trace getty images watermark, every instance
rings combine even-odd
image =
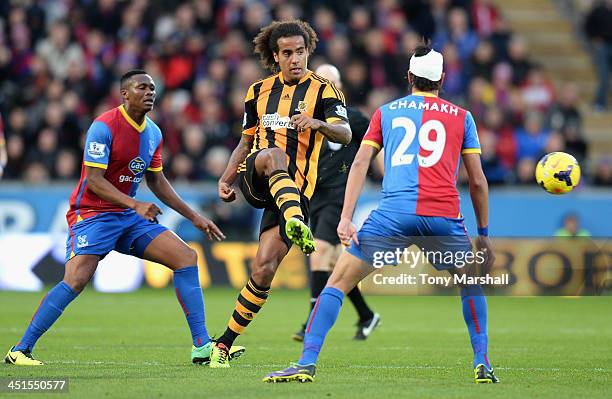
[[[480,246],[478,240],[471,240],[466,236],[401,236],[387,237],[361,235],[356,246],[358,256],[367,264],[372,265],[377,269],[361,282],[361,288],[369,294],[382,295],[444,295],[460,292],[451,288],[475,285],[483,286],[488,295],[532,296],[543,295],[581,296],[586,295],[610,295],[612,291],[612,240],[608,238],[511,237],[490,239],[496,260],[492,265],[486,250]]]
[[[449,287],[455,285],[509,285],[509,274],[504,273],[494,276],[487,273],[480,275],[475,272],[483,266],[487,260],[487,250],[442,250],[421,248],[415,249],[406,247],[402,248],[397,247],[391,250],[380,250],[370,251],[371,262],[374,267],[379,269],[385,266],[400,266],[402,271],[407,269],[411,272],[388,275],[381,273],[372,274],[372,282],[376,285],[411,285],[415,286],[426,285],[434,285],[444,287]],[[424,272],[414,273],[416,268],[424,265],[433,265],[438,271],[452,269],[454,273],[442,275],[436,275]]]

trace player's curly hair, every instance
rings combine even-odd
[[[274,21],[267,26],[261,29],[259,33],[253,41],[255,48],[255,53],[259,55],[261,63],[264,68],[268,69],[274,73],[278,72],[278,65],[274,59],[274,53],[278,53],[278,39],[283,37],[302,36],[304,40],[307,50],[311,53],[315,50],[318,39],[317,34],[307,22],[300,20],[291,20],[289,21]]]
[[[441,90],[441,80],[435,82],[425,78],[417,76],[412,73],[413,79],[413,83],[412,85],[416,90],[429,92],[432,91]],[[432,49],[429,39],[421,44],[417,45],[413,53],[413,56],[419,57],[427,55]]]

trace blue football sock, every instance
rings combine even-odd
[[[341,308],[344,296],[343,292],[333,287],[325,287],[321,293],[307,323],[302,355],[298,362],[299,364],[304,365],[316,363],[318,356],[327,334],[334,324],[337,318]]]
[[[197,266],[192,266],[180,269],[174,271],[174,281],[176,296],[184,312],[192,335],[193,345],[198,347],[207,344],[210,340],[205,324],[205,314],[204,303],[201,286],[200,286]]]
[[[53,324],[60,316],[69,303],[75,299],[78,295],[70,286],[62,281],[52,288],[42,300],[37,310],[32,318],[31,322],[24,335],[15,348],[17,350],[28,350],[32,351],[37,341]]]
[[[468,329],[474,354],[473,367],[475,367],[479,364],[483,364],[490,369],[491,367],[488,357],[487,312],[487,303],[481,286],[469,286],[462,288],[461,293],[463,313],[464,319]]]

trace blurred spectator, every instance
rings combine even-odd
[[[533,64],[527,59],[527,46],[524,38],[514,35],[508,43],[508,60],[512,67],[513,73],[513,83],[516,85],[521,85],[525,80],[529,71]]]
[[[494,49],[490,42],[486,41],[481,41],[473,54],[471,61],[471,75],[474,77],[481,77],[489,81],[491,81],[493,69],[495,62],[494,55]]]
[[[431,4],[429,12],[431,16],[427,15],[429,11],[423,10],[423,23],[429,23],[429,19],[430,17],[434,24],[430,24],[427,31],[423,32],[423,27],[420,31],[425,37],[429,38],[434,36],[434,33],[441,36],[448,35],[447,20],[447,16],[450,4],[450,0],[431,0]]]
[[[546,153],[557,152],[565,150],[565,139],[560,133],[556,132],[550,132],[543,152]]]
[[[230,159],[231,153],[226,147],[217,146],[210,149],[207,154],[203,162],[203,168],[205,172],[205,176],[204,179],[212,182],[216,182],[221,176],[224,172]]]
[[[585,19],[585,31],[592,45],[595,63],[598,76],[599,82],[594,103],[596,110],[602,110],[606,108],[608,95],[610,64],[612,60],[612,0],[597,1],[594,6]]]
[[[11,179],[15,179],[20,177],[23,171],[24,157],[25,145],[23,136],[13,135],[8,138],[7,143],[7,151],[8,161],[7,166],[5,170],[5,174],[7,178]]]
[[[495,137],[495,153],[503,167],[508,171],[513,170],[516,164],[517,148],[516,138],[512,127],[506,122],[504,114],[500,108],[493,106],[488,109],[484,119],[483,135],[487,132]]]
[[[585,229],[580,227],[579,219],[577,214],[573,213],[569,213],[564,216],[562,224],[564,226],[555,232],[555,237],[566,237],[570,238],[581,237],[590,237],[591,235],[589,231]]]
[[[44,166],[47,171],[52,171],[54,168],[58,151],[58,143],[57,132],[51,128],[46,127],[40,132],[37,139],[37,144],[35,148],[30,149],[29,153],[27,154],[26,161],[29,164],[36,162]]]
[[[469,109],[473,115],[476,121],[480,121],[483,119],[488,107],[494,103],[494,93],[492,88],[488,82],[482,78],[474,78],[470,83],[468,90],[467,109]]]
[[[366,96],[369,91],[368,87],[367,72],[365,63],[358,59],[352,59],[349,63],[346,69],[346,73],[342,75],[347,77],[343,83],[344,92],[348,103],[358,105],[363,105],[365,102]]]
[[[461,61],[468,61],[471,56],[478,45],[479,40],[477,34],[469,29],[467,13],[463,8],[455,7],[448,12],[448,32],[442,33],[436,33],[433,42],[434,47],[439,50],[443,48],[448,42],[454,43],[457,47]]]
[[[68,67],[72,64],[81,66],[83,62],[83,54],[80,46],[76,43],[71,43],[69,26],[64,22],[56,22],[51,25],[48,38],[43,39],[37,47],[36,52],[48,66],[53,77],[57,79],[63,79],[67,77]]]
[[[497,22],[499,13],[495,5],[493,5],[491,0],[474,0],[471,9],[471,15],[477,33],[482,37],[486,37],[491,34]]]
[[[463,63],[460,59],[458,53],[457,48],[453,43],[449,43],[444,46],[443,52],[445,77],[443,90],[444,96],[448,98],[451,101],[459,101],[465,91],[465,84],[467,80],[467,73],[465,70]]]
[[[552,83],[546,76],[544,70],[539,66],[533,66],[529,71],[526,79],[523,84],[521,89],[524,102],[527,107],[536,109],[540,111],[547,111],[552,104],[555,98],[554,87]]]
[[[190,157],[183,153],[179,153],[173,157],[170,170],[172,178],[177,182],[186,182],[190,181],[193,177],[195,166],[193,161]]]
[[[79,178],[79,170],[78,159],[73,151],[64,149],[58,153],[56,162],[54,166],[54,178],[61,180],[71,180]]]
[[[517,167],[517,183],[522,184],[530,185],[535,183],[534,172],[535,174],[535,164],[538,160],[531,158],[523,158],[518,161]]]
[[[565,150],[573,155],[580,163],[586,158],[587,152],[587,144],[583,137],[582,126],[582,117],[578,108],[579,92],[578,86],[574,83],[566,83],[562,88],[559,101],[551,108],[548,117],[547,127],[551,130],[559,132],[563,137],[565,141]]]
[[[493,134],[485,134],[479,133],[482,153],[481,156],[482,167],[489,184],[494,185],[506,183],[508,173],[501,160],[496,153],[496,136]]]
[[[507,21],[502,15],[499,15],[493,23],[493,30],[488,38],[495,50],[495,57],[497,60],[508,61],[509,57],[508,55],[509,47],[509,43],[511,39],[512,34]]]
[[[612,187],[612,158],[608,155],[599,160],[596,164],[595,167],[593,184],[599,186],[603,186]]]
[[[365,38],[365,47],[367,63],[368,73],[369,89],[373,89],[385,87],[393,83],[393,79],[399,78],[394,75],[395,69],[391,58],[389,54],[385,52],[384,37],[383,32],[377,28],[368,32]]]
[[[510,65],[504,62],[503,63],[499,63],[493,68],[492,75],[492,81],[495,99],[495,102],[498,107],[508,108],[510,104],[510,98],[512,90],[512,70]]]
[[[545,150],[549,137],[549,132],[543,128],[542,119],[541,114],[532,111],[526,115],[524,127],[518,128],[516,133],[517,141],[517,158],[520,162],[523,158],[532,159],[539,159]]]
[[[24,177],[25,183],[33,185],[40,185],[48,183],[50,181],[50,177],[49,172],[45,165],[39,162],[34,161],[27,166],[24,173]]]

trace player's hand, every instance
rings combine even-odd
[[[322,125],[322,121],[310,117],[302,113],[292,115],[291,121],[295,128],[298,132],[302,132],[309,128],[315,130],[320,129]]]
[[[156,204],[149,202],[136,201],[136,203],[133,209],[137,212],[136,213],[145,219],[153,222],[157,222],[157,215],[163,214],[161,210]]]
[[[484,251],[486,259],[482,266],[487,270],[491,268],[494,264],[495,260],[495,255],[493,249],[492,244],[488,236],[479,236],[475,239],[475,244],[478,251]]]
[[[235,191],[229,184],[225,182],[219,181],[218,186],[218,194],[221,199],[225,202],[231,202],[235,200],[236,199],[236,195]]]
[[[345,218],[341,218],[341,219],[337,228],[337,233],[342,245],[347,247],[351,245],[350,244],[351,238],[356,244],[360,244],[357,237],[357,232],[356,228],[350,219]]]
[[[211,220],[200,215],[198,215],[192,220],[192,224],[200,230],[207,234],[207,235],[210,240],[223,241],[226,237],[218,227]]]

